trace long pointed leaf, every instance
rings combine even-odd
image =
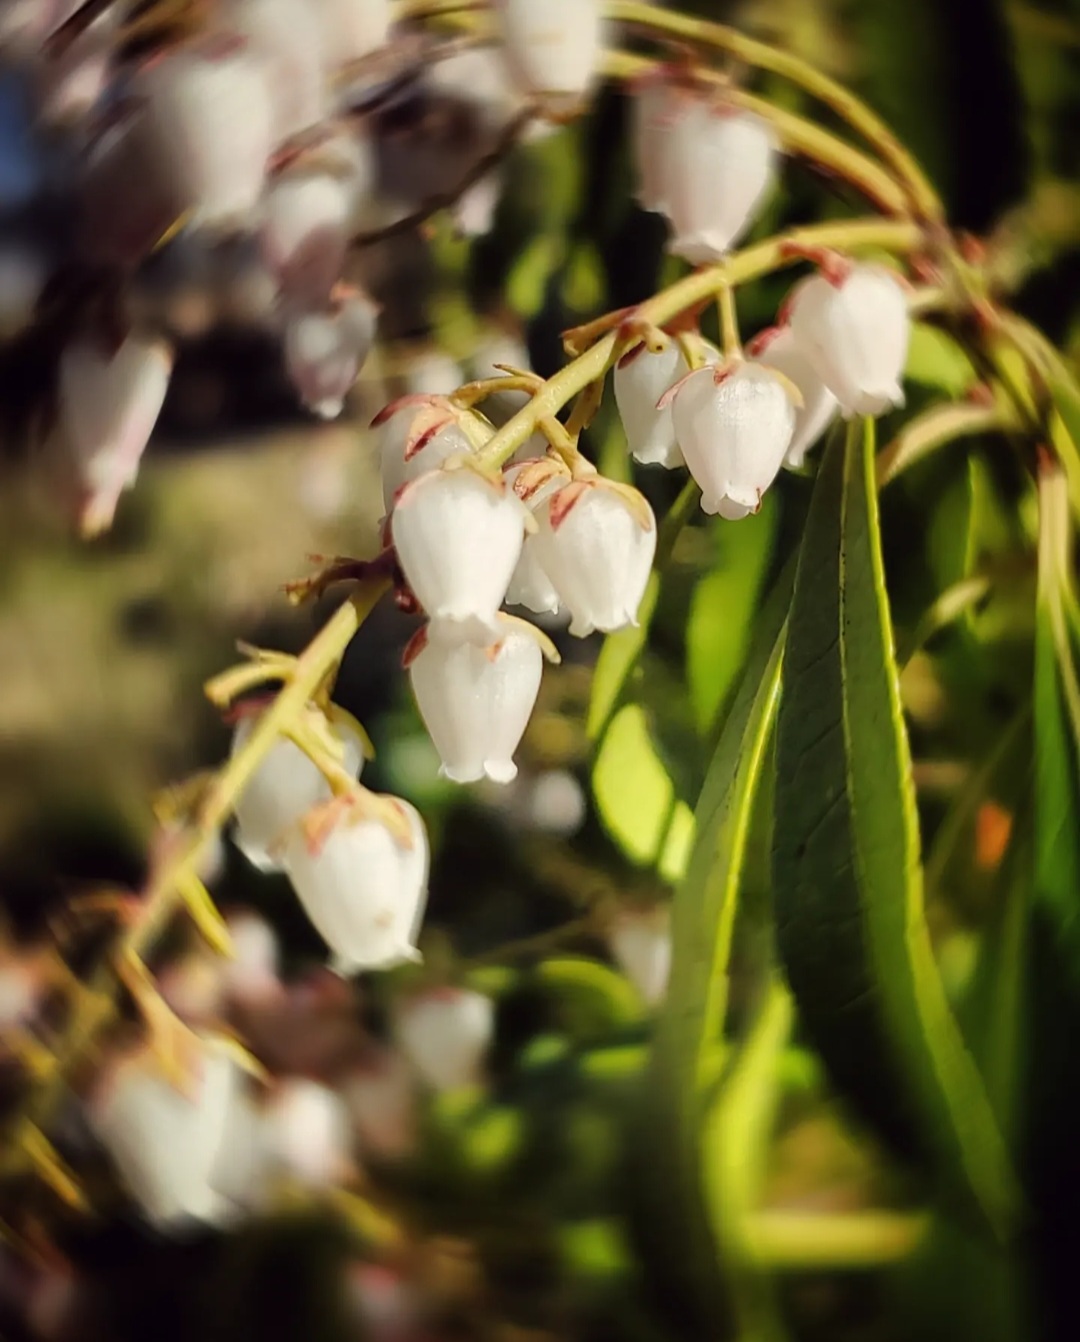
[[[944,994],[925,919],[917,817],[882,561],[875,489],[872,425],[852,424],[846,439],[832,439],[819,472],[803,542],[789,627],[778,735],[774,868],[779,948],[804,1022],[840,1090],[898,1147],[933,1160],[947,1184],[968,1194],[999,1234],[1012,1225],[1019,1193],[984,1085]]]

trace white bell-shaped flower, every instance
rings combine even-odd
[[[489,997],[468,989],[445,987],[424,992],[404,1001],[399,1008],[395,1020],[395,1035],[403,1052],[424,1082],[436,1090],[445,1090],[477,1083],[482,1064],[494,1035],[494,1004]]]
[[[603,24],[599,0],[545,0],[541,5],[532,0],[497,0],[496,9],[497,30],[502,40],[502,50],[512,74],[530,93],[579,100],[587,94],[596,76],[602,45]]]
[[[538,532],[527,534],[505,597],[508,604],[523,606],[537,614],[557,614],[560,606],[559,595],[543,566],[538,545]],[[535,517],[547,500],[565,481],[565,476],[553,474],[549,479],[530,489],[523,501]],[[504,470],[504,478],[520,495],[519,480],[524,470],[536,465],[535,460],[512,464]]]
[[[389,968],[419,958],[414,944],[425,906],[428,868],[428,842],[422,820],[414,808],[400,799],[375,798],[378,807],[393,806],[399,821],[392,826],[383,811],[368,804],[370,814],[341,813],[328,833],[313,844],[302,827],[294,828],[284,846],[285,868],[308,916],[332,952],[332,965],[341,973],[350,974],[363,969]]]
[[[332,419],[341,413],[344,403],[374,342],[379,308],[365,295],[355,290],[339,296],[327,311],[302,314],[289,320],[285,334],[285,355],[287,371],[305,406],[323,419]]]
[[[778,142],[770,124],[754,114],[697,100],[688,103],[674,116],[666,140],[662,195],[673,233],[668,249],[696,266],[720,260],[751,225],[777,174]]]
[[[793,336],[822,381],[834,393],[844,415],[879,415],[905,401],[901,381],[906,362],[911,326],[906,293],[896,273],[883,266],[862,263],[853,264],[835,279],[818,273],[801,282],[793,290],[785,306]]]
[[[691,370],[679,342],[672,339],[664,349],[652,353],[644,344],[637,345],[618,361],[613,376],[615,399],[632,456],[641,464],[657,464],[670,469],[685,465],[683,455],[677,443],[670,404],[660,404],[666,392]],[[714,364],[720,359],[719,351],[707,342],[701,340],[701,350],[707,364]]]
[[[795,429],[796,411],[791,389],[774,370],[763,365],[739,362],[729,371],[706,368],[693,373],[678,387],[672,402],[676,435],[689,469],[702,491],[702,510],[736,521],[759,509],[761,497],[778,474]]]
[[[391,403],[372,422],[380,431],[380,466],[384,504],[387,515],[392,511],[397,494],[406,484],[439,467],[451,457],[470,454],[482,447],[495,433],[491,424],[480,415],[457,406],[445,395],[409,395]]]
[[[754,340],[750,348],[754,361],[775,369],[788,378],[801,395],[803,404],[797,409],[795,428],[784,459],[784,465],[795,470],[801,467],[807,453],[818,441],[839,413],[839,402],[820,378],[789,326],[770,329]]]
[[[392,23],[392,0],[309,0],[318,16],[322,32],[324,59],[330,70],[355,61],[387,45]]]
[[[523,735],[540,689],[543,658],[539,633],[526,623],[505,617],[499,641],[486,649],[469,643],[454,644],[430,640],[423,629],[406,650],[406,663],[420,713],[441,759],[441,775],[461,784],[487,777],[498,783],[509,783],[518,773],[512,757]]]
[[[530,515],[513,491],[471,469],[440,469],[427,472],[401,489],[391,517],[391,533],[397,557],[408,584],[432,622],[429,634],[433,639],[474,642],[486,647],[499,638],[502,629],[496,616],[519,558]]]
[[[647,584],[657,541],[655,517],[644,497],[634,490],[599,479],[573,482],[556,491],[537,512],[539,527],[536,537],[540,561],[571,617],[570,633],[581,638],[597,630],[608,632],[637,623],[638,610]]]
[[[261,872],[281,870],[281,844],[288,830],[312,808],[330,799],[332,790],[324,775],[310,757],[290,739],[281,736],[270,748],[240,794],[234,809],[236,821],[235,842],[247,859]],[[364,756],[363,738],[348,715],[336,710],[328,722],[341,745],[343,768],[354,777],[359,776]],[[257,715],[241,718],[234,732],[232,754],[242,751],[258,723]]]
[[[166,1230],[190,1221],[224,1224],[238,1210],[234,1194],[246,1189],[246,1179],[240,1179],[236,1160],[250,1144],[253,1114],[245,1093],[245,1077],[237,1062],[217,1041],[192,1038],[197,1054],[185,1090],[177,1089],[163,1072],[150,1046],[122,1060],[105,1080],[102,1093],[90,1104],[90,1124],[112,1157],[132,1196],[150,1221]]]
[[[669,978],[672,953],[669,911],[663,906],[648,910],[623,910],[617,914],[608,930],[607,940],[612,956],[648,1005],[656,1005],[664,998]]]
[[[132,332],[112,354],[87,339],[77,339],[61,353],[59,372],[59,407],[62,424],[75,457],[85,496],[80,520],[84,533],[93,534],[110,526],[120,494],[134,484],[142,456],[159,415],[169,383],[173,360],[171,351],[162,341]]]
[[[480,178],[458,197],[451,208],[456,233],[465,238],[476,238],[486,236],[493,227],[496,211],[502,194],[503,184],[502,174],[497,170],[493,170]]]
[[[324,173],[299,172],[280,176],[270,186],[263,201],[260,246],[265,263],[277,279],[284,297],[301,308],[311,308],[327,303],[343,271],[349,235],[349,223],[353,205],[349,184],[339,177]]]
[[[172,166],[172,181],[180,208],[190,211],[192,226],[241,225],[259,200],[274,139],[271,91],[263,64],[238,40],[217,38],[192,46],[180,47],[148,65],[138,78],[136,90],[144,100],[144,113],[161,157]]]
[[[344,1101],[333,1089],[306,1078],[287,1078],[276,1087],[262,1112],[261,1133],[268,1178],[315,1188],[332,1187],[348,1179],[353,1167],[350,1117]]]
[[[679,114],[681,101],[679,92],[663,81],[650,81],[634,92],[631,103],[631,139],[638,179],[636,198],[642,209],[655,212],[666,212],[666,184],[668,141],[673,124]]]
[[[222,22],[246,39],[262,62],[273,93],[272,110],[272,137],[275,145],[320,123],[329,113],[331,106],[324,64],[323,36],[315,6],[308,0],[227,0],[222,7]]]

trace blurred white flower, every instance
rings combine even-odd
[[[603,22],[599,0],[545,0],[541,5],[532,0],[497,0],[495,7],[497,31],[502,41],[502,50],[512,74],[530,93],[579,100],[589,92],[596,77],[602,44]]]
[[[624,909],[617,914],[608,930],[608,944],[615,960],[648,1005],[653,1006],[662,1000],[666,991],[669,977],[672,951],[669,910],[665,905],[646,910]]]
[[[327,310],[304,313],[289,319],[285,333],[285,356],[288,373],[305,406],[324,419],[333,419],[343,411],[344,403],[374,342],[379,310],[368,296],[358,291],[341,292],[340,285],[338,295]]]
[[[437,1091],[476,1083],[480,1077],[481,1067],[494,1034],[494,1004],[487,996],[464,988],[446,987],[427,991],[401,1002],[395,1018],[395,1034],[403,1052],[426,1083]]]
[[[763,333],[748,347],[755,361],[776,369],[791,381],[802,396],[803,404],[796,411],[795,428],[784,459],[784,465],[794,469],[801,467],[807,453],[817,442],[839,413],[839,403],[817,373],[790,328],[784,325]]]
[[[672,339],[664,349],[652,353],[643,343],[630,350],[617,363],[612,377],[616,403],[632,456],[641,464],[658,464],[670,469],[685,465],[683,455],[677,443],[670,404],[659,405],[665,393],[691,370],[678,340]],[[720,357],[719,351],[707,341],[700,341],[701,353],[706,365],[716,364]]]
[[[242,791],[234,808],[236,822],[235,841],[243,854],[261,872],[281,870],[280,845],[288,830],[310,810],[331,797],[331,788],[322,772],[306,753],[291,740],[281,737],[272,745]],[[359,775],[364,759],[364,742],[346,714],[336,713],[327,723],[341,744],[343,769],[354,777]],[[243,749],[259,721],[258,714],[242,717],[233,734],[232,751],[234,755]]]

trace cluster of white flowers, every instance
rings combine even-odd
[[[614,375],[615,395],[631,452],[638,461],[673,467],[686,465],[701,488],[704,511],[735,520],[757,510],[762,496],[784,465],[797,469],[836,415],[879,414],[903,402],[902,379],[910,331],[906,294],[899,275],[886,267],[834,258],[828,269],[798,283],[783,306],[781,324],[752,341],[749,359],[737,353],[725,358],[700,338],[665,338],[635,345],[620,360]],[[723,95],[684,79],[652,79],[635,95],[633,126],[641,205],[666,215],[671,227],[670,250],[695,263],[719,262],[753,223],[777,175],[779,145],[767,122],[726,102]]]
[[[198,34],[160,50],[134,70],[116,63],[116,7],[107,10],[56,57],[46,55],[46,41],[77,7],[76,0],[6,7],[0,18],[0,48],[30,57],[38,76],[42,119],[77,124],[119,91],[122,96],[79,160],[80,196],[90,255],[106,264],[131,269],[178,224],[209,239],[246,233],[257,238],[262,277],[273,293],[287,373],[305,407],[322,418],[337,417],[376,338],[378,307],[368,295],[343,279],[350,240],[364,227],[413,208],[390,183],[380,190],[374,145],[361,117],[344,115],[379,75],[356,65],[394,40],[391,0],[222,0]],[[80,479],[80,526],[89,535],[110,525],[120,493],[132,484],[168,387],[172,356],[159,340],[137,330],[121,342],[98,330],[82,334],[61,355],[59,421]],[[590,89],[598,65],[602,28],[599,5],[589,0],[544,5],[501,0],[494,10],[501,42],[491,50],[468,51],[430,65],[429,85],[482,107],[490,132],[527,107],[556,116],[577,106]],[[459,227],[470,236],[489,230],[501,187],[494,171],[471,187],[456,205]],[[421,198],[425,173],[416,169]]]

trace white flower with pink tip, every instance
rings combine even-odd
[[[539,527],[536,537],[539,558],[561,601],[571,614],[570,633],[581,638],[597,630],[609,632],[637,623],[638,610],[648,581],[657,541],[655,516],[639,491],[596,477],[569,482],[552,494],[537,512]]]
[[[641,464],[657,464],[670,469],[686,464],[677,443],[670,404],[662,402],[665,394],[691,370],[685,352],[677,339],[671,339],[663,348],[653,350],[644,342],[633,347],[616,364],[613,377],[615,399],[632,456]],[[721,356],[714,346],[699,338],[698,345],[705,364],[715,364]]]
[[[495,481],[471,468],[449,469],[444,467],[419,476],[400,491],[391,516],[391,534],[401,569],[411,589],[431,621],[429,636],[434,640],[475,643],[486,648],[501,635],[498,612],[518,560],[530,518],[526,508],[501,479]]]
[[[419,710],[441,760],[440,773],[455,782],[468,783],[486,777],[498,783],[508,783],[518,775],[513,756],[523,735],[540,689],[544,653],[558,660],[553,648],[538,630],[522,621],[503,615],[501,638],[490,646],[432,642],[424,628],[406,649],[405,659]]]
[[[796,387],[802,398],[802,406],[797,409],[795,427],[784,458],[784,465],[793,469],[801,468],[807,453],[819,440],[840,412],[839,402],[819,376],[790,327],[780,326],[762,333],[747,347],[754,361],[779,371]]]
[[[796,420],[796,390],[772,368],[738,360],[717,368],[704,368],[689,375],[674,391],[672,407],[676,435],[689,469],[702,491],[702,510],[735,521],[757,511],[763,495],[778,474],[793,434]]]
[[[754,114],[686,94],[684,106],[674,114],[666,138],[666,155],[659,194],[673,229],[669,250],[696,265],[719,261],[750,227],[777,176],[778,142],[770,124]]]
[[[907,295],[897,272],[876,264],[840,263],[833,273],[812,275],[795,286],[784,307],[794,339],[815,371],[836,398],[845,416],[881,414],[903,403],[902,377],[906,362],[911,327]]]
[[[322,811],[310,813],[313,823],[296,825],[284,845],[284,867],[306,913],[331,950],[333,967],[342,973],[387,968],[420,958],[414,944],[426,901],[429,849],[424,825],[416,809],[401,799],[374,795],[359,789],[355,797],[329,803]]]
[[[497,31],[502,40],[502,51],[515,80],[532,94],[580,99],[589,91],[595,78],[601,52],[603,24],[599,0],[545,0],[540,5],[534,0],[497,0],[495,11]]]
[[[373,426],[380,430],[380,465],[384,506],[388,516],[393,509],[396,497],[405,485],[442,465],[453,457],[473,455],[494,435],[494,428],[483,416],[457,405],[448,394],[421,394],[405,395],[387,406],[373,419]]]

